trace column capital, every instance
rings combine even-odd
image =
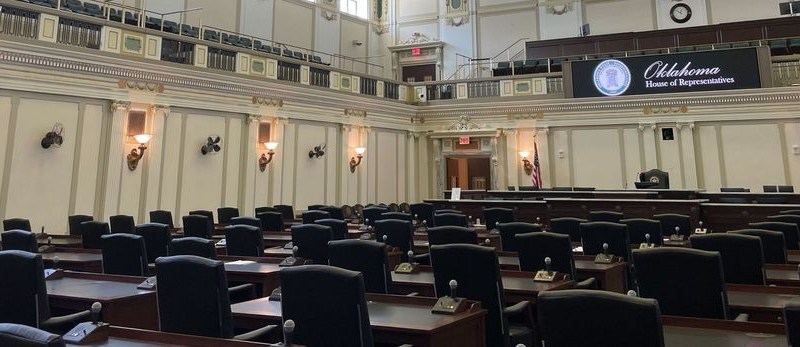
[[[353,129],[353,125],[351,124],[346,124],[342,123],[344,124],[340,124],[340,129],[342,133],[348,133]]]
[[[676,127],[678,130],[682,130],[683,127],[687,127],[690,131],[694,130],[695,126],[695,122],[693,121],[689,121],[685,122],[676,122]]]
[[[251,123],[260,121],[262,117],[262,115],[258,114],[247,114],[247,119],[248,123]]]
[[[411,139],[418,139],[420,135],[419,132],[412,131],[408,131],[407,133],[407,137]]]
[[[542,132],[546,135],[549,135],[550,131],[550,130],[549,126],[544,126],[540,127],[535,127],[536,133]]]
[[[509,136],[513,136],[517,134],[518,133],[518,129],[514,128],[508,128],[506,129],[501,129],[503,135]]]
[[[117,100],[112,100],[111,105],[111,111],[114,112],[124,109],[126,111],[130,110],[131,108],[131,102],[129,101]]]
[[[167,117],[170,113],[170,106],[168,105],[158,104],[154,104],[152,105],[151,106],[151,110],[152,109],[154,113],[156,113],[160,111],[164,113]]]
[[[641,133],[642,132],[647,128],[648,128],[652,131],[655,131],[656,127],[656,123],[652,122],[643,122],[638,124],[638,129]]]

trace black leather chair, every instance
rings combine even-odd
[[[798,210],[785,210],[779,211],[779,214],[784,215],[784,214],[793,215],[800,215],[800,209],[796,209]]]
[[[485,208],[483,211],[486,229],[490,231],[497,228],[496,224],[501,223],[505,224],[515,222],[514,212],[512,209],[504,208]]]
[[[328,264],[328,242],[332,240],[332,236],[333,232],[331,227],[325,225],[315,224],[303,224],[301,225],[295,225],[291,227],[292,242],[294,246],[298,247],[298,256],[312,261],[316,264]]]
[[[411,214],[411,209],[409,204],[405,202],[404,202],[399,205],[400,210],[398,211],[405,213]]]
[[[17,230],[32,231],[31,228],[30,222],[28,219],[18,218],[7,219],[3,220],[3,230],[6,231],[13,230]]]
[[[393,203],[388,204],[388,206],[387,206],[390,212],[400,212],[400,205],[397,205],[399,204],[393,202]]]
[[[633,264],[635,264],[639,296],[656,299],[663,314],[670,315],[718,319],[728,319],[727,295],[724,282],[722,260],[719,253],[687,248],[664,247],[651,249],[637,249],[632,251]]]
[[[284,220],[290,222],[295,221],[296,218],[294,210],[292,206],[288,205],[284,205],[278,204],[280,205],[274,205],[273,207],[282,213]]]
[[[434,213],[434,206],[429,203],[416,203],[410,205],[411,214],[417,220],[422,221],[426,221],[428,227],[433,227],[434,219],[433,221]]]
[[[228,255],[232,256],[255,257],[264,257],[264,242],[262,233],[260,228],[246,225],[230,225],[225,228],[226,250]]]
[[[629,219],[623,219],[618,222],[627,226],[630,243],[635,245],[643,243],[647,240],[646,235],[650,234],[650,243],[661,246],[663,243],[662,229],[660,221],[652,219],[634,218]]]
[[[269,207],[263,206],[265,207],[256,207],[254,210],[255,215],[257,216],[261,213],[270,212],[276,212],[280,213],[281,212],[277,209],[273,207]]]
[[[60,335],[55,334],[31,327],[19,324],[9,323],[0,323],[0,346],[27,347],[65,347],[65,342]]]
[[[580,229],[582,238],[583,254],[593,256],[603,253],[603,244],[608,244],[608,249],[609,253],[615,256],[622,257],[624,261],[630,262],[630,242],[626,225],[617,223],[605,222],[589,222],[580,224]]]
[[[385,208],[378,206],[365,207],[362,212],[365,224],[374,226],[377,221],[381,220],[381,214],[384,213],[389,212],[387,208]]]
[[[665,237],[676,234],[676,226],[678,229],[678,233],[686,237],[690,236],[693,232],[691,225],[691,221],[690,216],[678,214],[656,214],[652,219],[660,221],[662,228],[662,235]]]
[[[318,265],[284,268],[280,273],[282,292],[281,304],[283,321],[292,320],[297,324],[293,333],[293,342],[301,345],[314,346],[347,347],[370,347],[374,345],[365,295],[365,284],[361,273],[330,266]]]
[[[314,204],[312,205],[308,205],[307,208],[308,211],[317,210],[322,210],[320,209],[326,205],[318,204]]]
[[[261,229],[264,231],[268,231],[277,232],[284,231],[284,220],[283,215],[279,212],[264,212],[256,214],[261,223]]]
[[[268,326],[245,334],[234,336],[226,272],[222,262],[189,255],[162,257],[156,261],[158,309],[161,331],[173,333],[242,340],[261,340],[276,327]]]
[[[493,248],[462,244],[431,246],[431,261],[434,271],[435,292],[437,297],[442,297],[451,294],[449,283],[452,279],[458,283],[456,296],[480,302],[483,309],[487,310],[485,325],[486,346],[515,346],[520,343],[530,346],[537,340],[533,326],[533,318],[528,301],[523,301],[511,307],[505,307],[504,293],[497,255]],[[510,326],[508,316],[523,315],[528,326],[520,325]]]
[[[761,241],[764,262],[770,264],[787,264],[787,255],[784,234],[780,232],[761,229],[742,229],[738,230],[728,231],[728,233],[748,235],[759,237]]]
[[[550,230],[551,232],[569,235],[572,242],[581,242],[580,224],[588,222],[587,220],[578,218],[570,217],[563,217],[561,218],[554,218],[550,220]]]
[[[315,220],[314,224],[317,224],[327,226],[331,228],[331,240],[342,240],[348,238],[348,228],[347,223],[343,220],[331,218],[326,219]]]
[[[620,220],[623,219],[623,214],[618,212],[608,211],[590,211],[589,214],[589,222],[604,222],[619,223]]]
[[[379,215],[378,220],[393,219],[406,220],[410,222],[413,222],[413,216],[410,214],[405,213],[401,212],[386,212]]]
[[[101,236],[110,234],[109,224],[98,221],[89,221],[81,223],[81,234],[82,248],[89,249],[102,249]]]
[[[748,188],[734,187],[722,187],[721,189],[720,187],[720,192],[750,192],[750,189]]]
[[[371,293],[386,294],[390,294],[391,276],[391,270],[388,264],[386,245],[380,242],[365,240],[340,240],[330,241],[328,245],[329,265],[362,273],[366,292]]]
[[[537,232],[542,232],[541,225],[521,222],[512,222],[510,223],[497,223],[497,228],[499,231],[501,238],[501,242],[502,250],[506,252],[515,252],[519,250],[517,235],[526,233]]]
[[[90,317],[90,311],[85,311],[61,317],[51,317],[49,302],[44,276],[44,267],[41,255],[17,250],[0,251],[0,322],[20,324],[38,328],[56,334],[63,334],[68,331],[78,322],[87,321]]]
[[[261,229],[262,225],[261,220],[256,218],[250,217],[234,217],[230,219],[229,220],[227,224],[230,225],[246,225],[256,227],[260,229]]]
[[[234,207],[222,207],[217,209],[218,224],[229,224],[231,219],[239,216],[239,212],[238,208]]]
[[[789,185],[778,185],[777,187],[777,191],[780,193],[794,193],[794,187]]]
[[[102,247],[102,264],[104,273],[109,274],[132,276],[148,276],[148,255],[145,243],[145,239],[143,236],[124,233],[118,233],[116,234],[104,235],[101,237]]]
[[[443,226],[452,226],[469,227],[469,221],[467,216],[462,214],[448,213],[439,213],[437,212],[434,216],[434,223],[436,227]]]
[[[198,215],[207,217],[211,222],[212,226],[213,224],[214,226],[215,222],[214,216],[212,211],[204,210],[192,210],[194,211],[189,211],[189,215]]]
[[[204,238],[192,237],[185,237],[181,238],[172,239],[169,244],[169,256],[180,255],[192,255],[210,259],[216,259],[216,255],[217,257],[215,242]]]
[[[784,314],[783,316],[786,323],[786,330],[787,340],[790,347],[794,346],[795,347],[800,346],[800,301],[795,300],[795,301],[786,304],[784,308]]]
[[[667,172],[657,169],[652,169],[647,171],[640,173],[640,182],[645,182],[656,183],[653,185],[646,188],[650,189],[670,189],[669,176]]]
[[[747,235],[727,233],[717,233],[715,234],[693,235],[689,238],[692,248],[708,251],[715,251],[720,253],[724,272],[724,279],[726,283],[736,284],[765,285],[765,276],[763,267],[764,263],[764,259],[762,247],[762,243],[759,237]]]
[[[396,248],[401,252],[400,258],[404,261],[409,261],[407,253],[413,249],[413,232],[411,222],[403,220],[388,219],[375,222],[376,239],[385,243],[389,246]]]
[[[69,233],[72,236],[81,236],[81,223],[89,221],[94,221],[93,216],[83,215],[73,215],[68,217],[68,221]]]
[[[465,244],[470,244],[474,245],[478,244],[477,234],[473,229],[457,226],[436,226],[438,227],[428,228],[427,231],[429,245]]]
[[[517,239],[520,271],[534,272],[546,269],[544,258],[551,257],[551,270],[561,273],[569,275],[571,279],[576,281],[576,288],[585,289],[592,289],[596,288],[596,280],[591,278],[578,282],[571,242],[569,236],[561,234],[553,233],[531,232],[533,233],[518,234],[514,237]]]
[[[110,225],[110,233],[126,233],[130,234],[134,233],[135,226],[135,222],[133,217],[128,215],[116,215],[109,217]]]
[[[35,234],[29,231],[21,230],[8,230],[10,231],[5,231],[0,234],[0,238],[2,239],[2,250],[16,250],[34,253],[38,253],[38,246]]]
[[[357,218],[356,217],[355,211],[353,207],[349,205],[346,204],[341,206],[343,216],[345,220],[349,220]]]
[[[767,219],[768,222],[776,222],[789,223],[793,224],[797,226],[798,230],[800,230],[800,215],[780,214],[781,215],[768,216]],[[798,243],[793,241],[794,235],[793,233],[790,235],[787,234],[786,239],[787,247],[791,247],[796,243]],[[792,247],[787,249],[793,249]],[[800,239],[800,236],[797,237]]]
[[[797,224],[782,222],[775,221],[768,222],[750,223],[749,226],[753,228],[775,231],[780,232],[784,234],[784,239],[787,250],[796,250],[800,249],[800,231]]]
[[[197,237],[209,239],[211,238],[214,232],[214,228],[213,221],[206,216],[202,215],[191,215],[182,217],[183,225],[183,233],[185,237]]]
[[[344,220],[344,214],[342,208],[333,206],[323,206],[319,208],[320,211],[324,211],[329,213],[330,214],[330,218],[335,219]]]
[[[302,224],[311,224],[315,221],[321,219],[325,219],[332,218],[328,212],[317,210],[310,210],[302,213]]]
[[[437,209],[434,213],[434,215],[437,214],[451,213],[452,214],[465,214],[461,211],[456,209]]]
[[[162,210],[155,210],[149,212],[150,222],[152,223],[156,223],[168,225],[170,229],[174,228],[174,225],[172,213],[170,211]]]
[[[598,346],[633,347],[661,347],[665,345],[659,306],[657,300],[634,297],[621,294],[601,291],[575,290],[541,291],[537,298],[538,322],[541,337],[547,347]],[[581,327],[578,332],[575,327]]]
[[[354,204],[353,207],[353,211],[355,218],[363,219],[363,212],[364,206],[360,204]]]
[[[169,228],[166,224],[150,223],[136,226],[135,230],[135,234],[142,236],[144,238],[145,246],[147,250],[147,259],[148,263],[153,263],[157,257],[169,255],[168,250],[171,239],[171,234]]]

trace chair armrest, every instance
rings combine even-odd
[[[228,288],[229,297],[232,304],[246,301],[250,300],[255,299],[255,288],[253,284],[244,284]]]
[[[529,301],[522,301],[518,303],[508,307],[503,308],[503,314],[506,316],[515,316],[523,313],[530,308],[530,305]]]
[[[56,317],[52,317],[40,323],[40,329],[59,335],[63,335],[66,333],[79,323],[89,321],[91,320],[91,313],[89,310],[68,315]]]
[[[264,327],[254,330],[250,332],[234,336],[233,339],[236,340],[256,342],[263,342],[269,334],[278,331],[277,325],[269,325]]]
[[[592,277],[580,282],[575,283],[575,289],[598,289],[597,284],[597,282],[595,278]]]

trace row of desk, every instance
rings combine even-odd
[[[555,198],[579,198],[602,199],[670,199],[679,200],[702,199],[715,203],[737,201],[744,203],[767,203],[800,204],[800,194],[792,193],[744,192],[708,192],[704,190],[666,189],[638,189],[636,190],[607,190],[565,191],[543,190],[539,191],[467,190],[462,190],[460,199],[479,200],[539,200]],[[444,199],[451,199],[451,191],[445,191],[443,195]]]

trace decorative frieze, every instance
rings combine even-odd
[[[279,108],[283,106],[283,100],[281,99],[276,99],[254,96],[252,98],[252,103],[256,105],[275,107]]]
[[[164,84],[146,82],[142,81],[136,81],[120,79],[118,83],[119,88],[140,91],[155,93],[164,93]]]

